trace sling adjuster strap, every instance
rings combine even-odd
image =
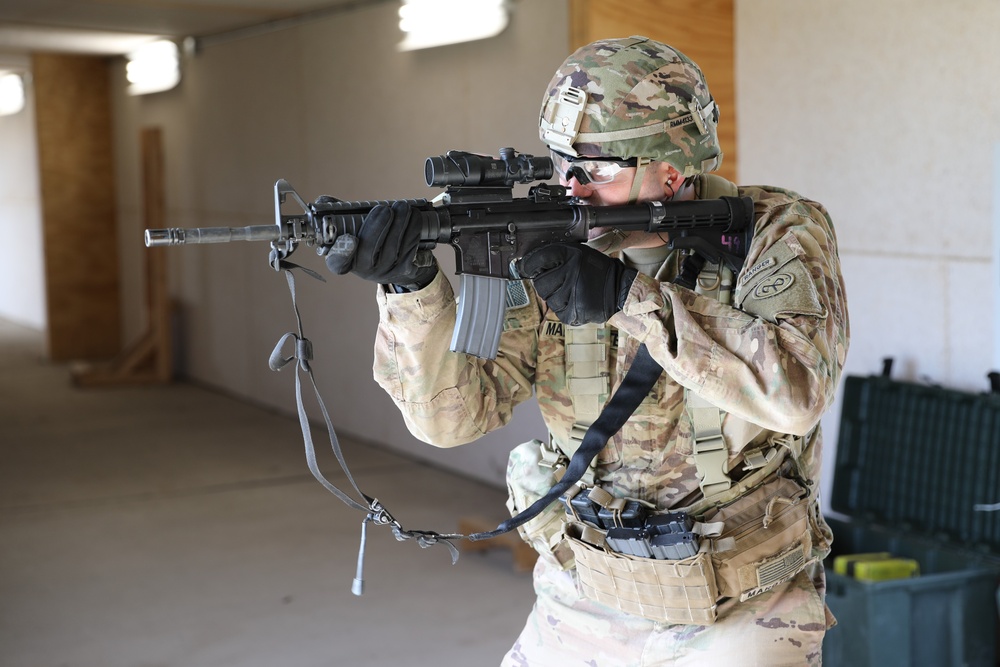
[[[389,525],[398,541],[413,539],[423,548],[438,544],[445,544],[451,552],[453,563],[457,561],[458,551],[452,540],[463,537],[457,534],[442,534],[431,531],[405,530],[377,499],[362,492],[349,470],[327,409],[321,395],[309,362],[312,358],[312,344],[303,334],[302,322],[296,299],[295,281],[291,269],[300,267],[285,262],[281,267],[285,273],[297,322],[297,333],[290,332],[283,335],[270,356],[269,367],[277,372],[294,360],[296,369],[295,382],[296,402],[308,468],[319,483],[348,506],[366,513],[362,528],[356,575],[352,585],[352,593],[360,596],[364,589],[363,566],[367,540],[367,524]],[[322,413],[332,449],[346,478],[363,502],[356,500],[330,482],[323,474],[319,468],[308,415],[303,402],[301,375],[303,371],[309,379],[318,404]],[[286,357],[283,351],[288,341],[294,341],[294,352]]]

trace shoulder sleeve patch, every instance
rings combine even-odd
[[[738,279],[734,301],[737,308],[773,323],[782,318],[803,315],[826,317],[826,311],[819,299],[817,291],[805,263],[788,242],[787,238],[782,238],[762,254],[757,263],[745,269]]]

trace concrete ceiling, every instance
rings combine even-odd
[[[292,21],[299,17],[317,16],[350,10],[364,5],[381,3],[389,0],[0,0],[0,54],[25,54],[35,51],[49,51],[114,55],[126,53],[155,36],[178,38],[218,36],[254,26]]]

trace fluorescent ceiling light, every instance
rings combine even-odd
[[[19,73],[4,72],[0,72],[0,116],[11,115],[19,112],[24,108],[25,102],[24,82],[22,77]]]
[[[406,35],[397,47],[402,51],[413,50],[487,38],[499,34],[507,26],[509,18],[506,0],[404,0],[399,10],[400,28]]]
[[[123,55],[161,36],[147,33],[127,33],[53,27],[54,26],[34,27],[23,24],[0,23],[0,58],[6,53],[48,52],[61,53],[83,53],[99,55]],[[0,6],[6,4],[0,0]]]
[[[168,90],[176,86],[180,79],[179,49],[174,42],[166,40],[158,40],[141,46],[127,55],[126,75],[129,82],[128,94],[138,95]]]

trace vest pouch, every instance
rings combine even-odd
[[[542,455],[543,443],[537,439],[516,446],[509,456],[506,476],[508,492],[507,506],[512,516],[524,510],[548,492],[556,482],[554,468],[544,462]],[[517,528],[521,538],[536,550],[540,556],[564,569],[572,567],[572,553],[563,542],[562,535],[566,514],[563,504],[555,501],[538,515]]]
[[[715,541],[716,547],[712,555],[719,593],[723,597],[736,597],[745,600],[791,579],[811,562],[812,540],[809,519],[810,507],[813,503],[808,492],[795,480],[777,476],[734,502],[704,516],[702,522],[724,522],[723,532]]]
[[[706,552],[681,560],[662,560],[638,557],[617,553],[583,540],[584,528],[579,523],[567,522],[564,535],[574,555],[581,593],[584,597],[621,611],[654,621],[673,624],[706,625],[714,623],[717,616],[716,603],[719,596],[712,561]]]

